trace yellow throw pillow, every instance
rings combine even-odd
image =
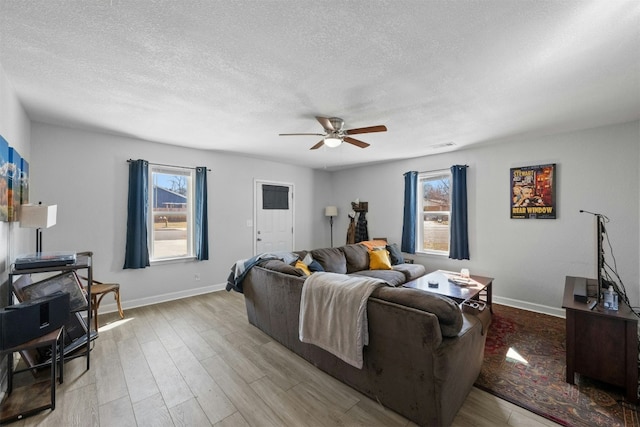
[[[297,262],[296,260],[295,268],[301,269],[305,274],[306,276],[310,276],[311,274],[311,272],[306,264],[305,265],[302,261],[298,260]]]
[[[392,270],[389,254],[387,250],[375,250],[373,251],[369,251],[370,264],[369,267],[372,270]]]

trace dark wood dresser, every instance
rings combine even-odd
[[[626,401],[638,404],[638,317],[627,304],[620,301],[618,311],[606,310],[600,304],[593,307],[593,303],[583,303],[574,301],[574,283],[585,278],[566,276],[563,305],[566,310],[566,382],[573,384],[576,373],[610,384],[624,388],[626,392]],[[597,280],[587,279],[588,286],[597,288]]]

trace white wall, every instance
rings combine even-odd
[[[30,137],[30,122],[16,95],[13,87],[9,82],[1,65],[0,66],[0,135],[26,159],[30,161],[31,154]],[[6,290],[7,273],[10,265],[17,254],[27,251],[28,247],[28,237],[33,237],[35,243],[35,234],[28,234],[34,230],[19,228],[18,223],[0,222],[0,271],[0,295],[0,306],[4,306],[6,302],[7,288]]]
[[[188,149],[129,138],[71,129],[33,122],[32,200],[58,204],[58,224],[43,232],[44,251],[60,250],[93,251],[95,259],[94,278],[103,281],[120,282],[124,308],[203,292],[225,283],[232,264],[237,260],[252,256],[254,235],[252,227],[247,227],[247,220],[253,220],[254,179],[259,179],[291,183],[295,185],[295,249],[329,246],[328,224],[323,214],[323,208],[329,201],[330,175],[326,172],[244,157],[207,151]],[[125,242],[128,174],[128,158],[142,158],[151,162],[184,166],[205,166],[211,169],[208,177],[210,260],[165,263],[138,270],[123,270]],[[201,281],[194,280],[197,273]]]
[[[16,96],[14,89],[7,79],[4,70],[0,64],[0,135],[26,159],[30,160],[30,122]],[[8,284],[8,270],[16,254],[26,251],[27,245],[28,232],[34,230],[20,229],[17,223],[0,222],[0,270],[0,307],[7,306]],[[0,358],[0,402],[3,398],[6,388],[6,366],[5,357]]]
[[[633,305],[639,305],[638,273],[640,230],[638,216],[640,205],[639,147],[640,129],[638,121],[624,124],[543,137],[504,141],[468,150],[329,173],[227,154],[187,149],[133,139],[34,123],[32,129],[32,200],[59,204],[58,225],[44,232],[45,250],[93,250],[96,255],[96,278],[121,282],[125,307],[193,294],[223,283],[233,261],[252,255],[253,233],[246,225],[253,213],[253,182],[254,178],[294,183],[296,187],[296,249],[329,246],[328,222],[323,215],[323,206],[336,203],[340,216],[334,221],[334,241],[336,246],[344,243],[350,202],[356,198],[369,202],[369,236],[384,236],[399,243],[402,226],[403,173],[409,170],[423,171],[446,168],[454,164],[468,164],[470,241],[471,261],[455,261],[436,256],[416,255],[415,259],[430,270],[469,268],[473,273],[494,277],[494,294],[499,302],[560,315],[565,275],[595,276],[595,228],[593,216],[578,213],[579,208],[604,213],[612,220],[607,227],[615,253],[618,269]],[[190,166],[201,165],[211,168],[209,194],[211,261],[156,265],[144,270],[122,270],[126,212],[127,158],[144,158],[153,162]],[[509,168],[546,163],[557,163],[558,220],[513,220],[509,218]],[[203,279],[199,282],[194,281],[195,273]]]
[[[448,168],[454,164],[468,164],[469,227],[471,260],[455,261],[436,256],[418,255],[412,256],[429,270],[469,268],[472,273],[494,277],[494,294],[500,302],[560,315],[565,275],[595,277],[595,224],[593,216],[577,212],[583,209],[605,214],[612,220],[606,227],[613,247],[618,269],[633,305],[639,305],[639,184],[640,126],[638,121],[624,124],[530,139],[511,140],[457,152],[335,172],[332,176],[334,195],[340,214],[334,226],[339,239],[335,244],[343,244],[348,223],[347,214],[351,201],[358,198],[369,203],[368,221],[370,237],[382,236],[399,243],[401,239],[403,202],[403,173],[410,170],[423,171]],[[509,168],[547,163],[557,163],[557,190],[558,220],[511,220],[509,213]]]

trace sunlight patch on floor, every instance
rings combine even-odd
[[[506,358],[506,359],[510,359],[514,361],[522,363],[526,365],[528,365],[529,364],[527,360],[523,357],[515,350],[511,347],[510,347],[507,353]]]
[[[119,320],[118,320],[99,327],[99,332],[104,332],[115,328],[119,326],[121,326],[128,322],[132,320],[134,320],[134,318],[127,318]]]

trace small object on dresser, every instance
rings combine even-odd
[[[587,278],[576,278],[574,282],[574,288],[573,292],[574,296],[574,301],[582,303],[588,303],[589,301],[587,290]]]
[[[436,280],[429,280],[428,283],[429,288],[438,288],[439,286],[439,282]]]
[[[609,310],[612,310],[617,311],[618,309],[618,294],[614,291],[613,286],[609,286],[608,290],[604,293],[604,298],[603,296],[604,303],[604,307]]]
[[[462,310],[464,313],[476,315],[483,311],[486,307],[486,303],[484,301],[476,300],[466,300],[461,304]]]
[[[18,256],[15,260],[14,266],[16,270],[19,270],[35,268],[45,268],[62,266],[74,264],[76,261],[76,253],[67,251],[60,251],[56,252],[40,252]]]

